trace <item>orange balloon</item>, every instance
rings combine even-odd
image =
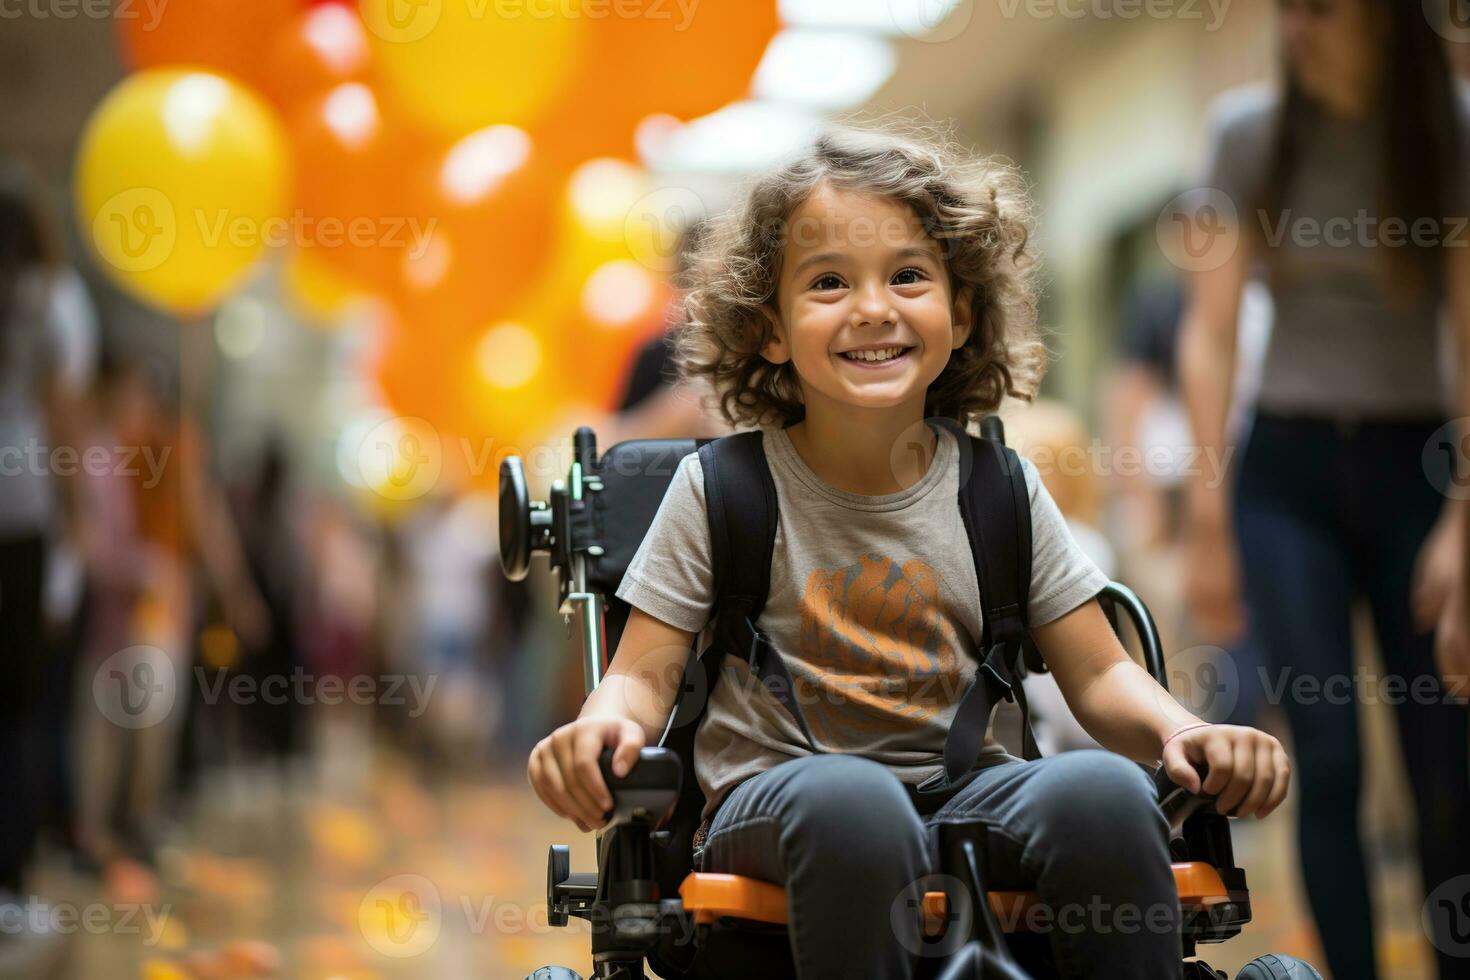
[[[561,321],[556,343],[564,369],[578,379],[578,389],[588,402],[604,408],[614,408],[636,353],[647,341],[667,329],[672,311],[673,290],[664,278],[629,260],[620,260],[600,266],[585,282],[571,315]]]
[[[635,137],[639,124],[651,114],[647,109],[620,98],[615,85],[589,90],[581,84],[574,89],[576,97],[554,106],[532,130],[538,146],[543,148],[550,164],[560,170],[570,170],[587,160],[598,157],[609,157],[632,161],[639,159]]]
[[[406,208],[410,214],[426,216],[428,232],[420,247],[399,256],[394,287],[403,310],[416,329],[480,328],[486,319],[506,309],[531,290],[549,262],[554,231],[556,176],[544,165],[528,133],[513,126],[494,126],[468,135],[431,159],[413,181]]]
[[[511,317],[491,323],[469,339],[466,363],[472,370],[460,380],[465,410],[476,434],[511,443],[522,442],[538,432],[573,399],[581,394],[581,381],[570,368],[565,351],[558,348],[553,335],[543,324]]]
[[[300,0],[170,0],[156,9],[146,4],[133,5],[133,16],[117,15],[121,40],[127,63],[135,70],[169,65],[192,66],[228,73],[254,85],[260,85],[265,74],[262,56],[276,36],[300,11]]]
[[[373,291],[384,292],[403,256],[423,246],[428,224],[407,211],[395,177],[412,145],[410,136],[385,119],[374,91],[363,83],[344,83],[307,102],[294,114],[289,131],[297,152],[296,203],[300,217],[301,241],[294,243],[318,258],[323,265]]]
[[[462,338],[451,338],[445,334],[414,330],[401,317],[390,317],[381,329],[379,345],[371,359],[371,371],[386,401],[396,414],[425,420],[442,434],[457,435],[466,432],[462,403],[458,397],[461,387],[448,381],[465,364],[466,344]]]
[[[493,454],[537,434],[575,399],[580,385],[541,324],[513,317],[490,322],[478,331],[453,334],[416,330],[402,319],[389,325],[372,363],[372,374],[390,409],[398,416],[423,420],[434,428],[444,453],[458,456],[465,474],[473,477],[494,469]]]
[[[681,5],[669,5],[660,0],[631,0],[631,4],[618,4],[618,13],[588,19],[592,40],[569,85],[547,111],[536,135],[546,144],[548,155],[560,162],[575,162],[597,156],[634,157],[634,130],[647,116],[664,113],[685,121],[706,114],[746,95],[755,70],[778,25],[775,0],[712,0],[690,7],[686,15]]]
[[[283,111],[289,111],[306,100],[345,82],[366,80],[370,64],[370,50],[366,31],[356,10],[339,3],[324,3],[300,13],[276,36],[264,58],[265,70],[260,81],[262,93]]]

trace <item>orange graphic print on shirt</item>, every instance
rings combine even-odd
[[[809,574],[801,598],[800,663],[792,666],[793,679],[799,687],[814,689],[803,698],[803,712],[816,740],[830,747],[929,724],[961,695],[960,647],[954,626],[941,609],[939,575],[931,566],[915,558],[900,564],[887,557],[869,554],[854,564],[831,571],[819,569]]]

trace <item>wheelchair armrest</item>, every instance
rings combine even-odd
[[[1213,812],[1213,805],[1218,796],[1211,794],[1196,794],[1178,785],[1168,774],[1162,764],[1153,774],[1160,805],[1172,833],[1177,834],[1185,821],[1196,813],[1203,811]],[[1202,785],[1209,772],[1207,764],[1194,764]]]
[[[604,829],[635,822],[648,823],[653,830],[663,825],[672,814],[680,795],[683,772],[680,758],[672,749],[654,746],[641,748],[638,761],[621,777],[614,774],[612,768],[612,749],[606,748],[600,753],[599,764],[601,774],[613,799],[613,806]]]

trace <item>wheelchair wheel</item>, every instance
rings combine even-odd
[[[533,973],[526,976],[523,980],[583,980],[582,976],[569,968],[558,966],[547,966],[538,969]]]
[[[1236,980],[1322,980],[1320,973],[1314,968],[1300,959],[1282,954],[1268,954],[1256,958],[1245,965],[1236,976]]]

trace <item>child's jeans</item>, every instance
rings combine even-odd
[[[1029,762],[1017,759],[970,772],[949,799],[922,797],[877,762],[855,755],[825,754],[791,760],[745,780],[729,793],[715,814],[698,860],[701,870],[741,874],[786,886],[790,942],[800,980],[913,977],[922,949],[912,903],[923,891],[942,889],[933,876],[938,870],[937,823],[975,817],[989,825],[988,888],[1036,889],[1051,912],[1026,920],[1047,932],[1062,977],[1177,978],[1181,972],[1180,914],[1167,845],[1167,830],[1151,780],[1137,763],[1101,750],[1081,750]]]

